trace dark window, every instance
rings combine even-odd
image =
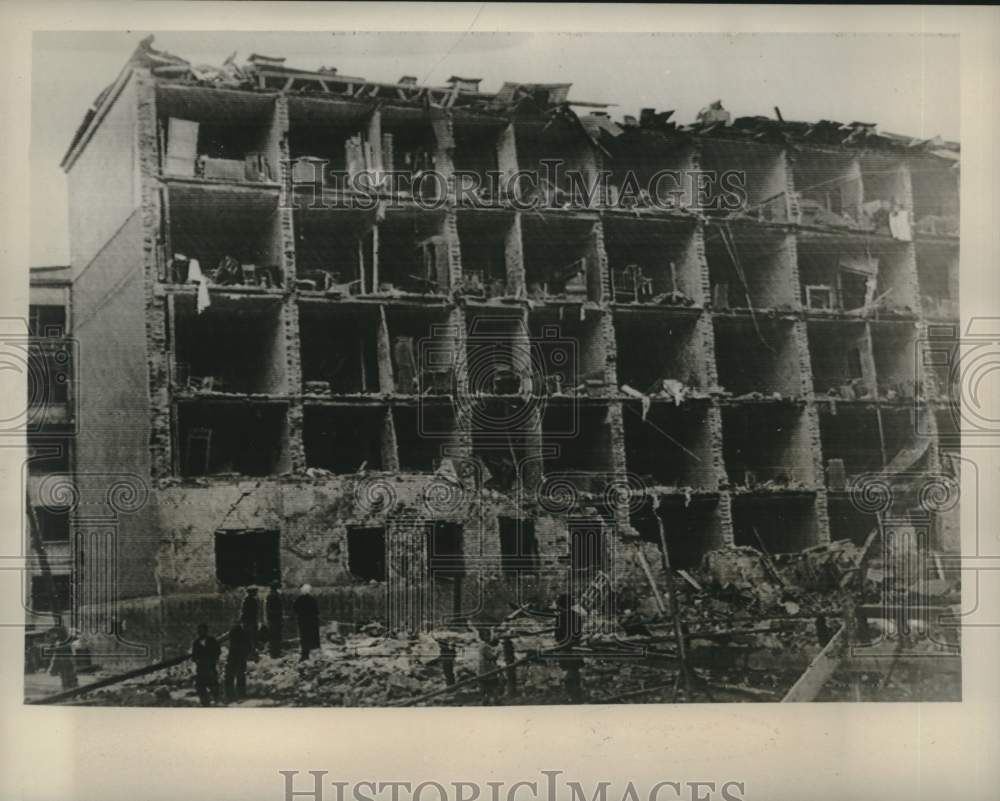
[[[52,575],[49,580],[42,576],[33,576],[31,582],[31,600],[32,610],[36,612],[61,612],[69,609],[71,604],[71,587],[69,574]],[[53,592],[54,594],[55,607],[53,609]]]
[[[33,475],[49,475],[47,474],[69,472],[69,445],[65,442],[29,437],[28,442],[29,472]]]
[[[37,522],[42,540],[46,542],[57,542],[68,541],[70,537],[70,526],[68,509],[61,507],[35,507],[35,518]]]
[[[464,573],[462,540],[463,536],[463,527],[458,524],[440,521],[435,521],[428,533],[428,568],[433,577],[458,577]]]
[[[221,583],[228,586],[266,585],[280,579],[279,532],[266,530],[250,529],[252,530],[223,530],[215,532],[216,576]]]
[[[29,305],[29,334],[33,337],[61,337],[65,335],[66,325],[66,311],[64,306],[56,305]]]
[[[508,574],[533,571],[537,569],[538,551],[535,533],[534,521],[524,519],[500,517],[499,522],[499,527],[501,551],[501,567],[504,573]]]
[[[69,384],[72,377],[72,366],[69,346],[62,343],[48,343],[34,342],[29,345],[28,397],[31,408],[43,408],[46,403],[66,403],[68,399]]]
[[[383,581],[386,577],[386,550],[385,529],[381,527],[350,527],[347,532],[348,566],[350,573],[356,578],[368,581]]]

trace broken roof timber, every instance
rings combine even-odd
[[[136,67],[148,69],[159,83],[206,87],[222,91],[286,92],[342,100],[349,98],[399,107],[452,109],[497,116],[512,113],[526,102],[533,103],[538,114],[565,107],[604,109],[616,104],[571,100],[568,95],[572,84],[506,82],[495,95],[478,91],[478,79],[452,76],[447,86],[420,86],[404,79],[394,83],[370,81],[362,77],[339,74],[336,69],[303,70],[285,66],[283,57],[252,54],[245,67],[238,67],[230,55],[221,69],[193,64],[177,56],[152,48],[152,35],[139,44],[114,83],[100,94],[79,125],[60,165],[68,171]],[[920,140],[877,130],[874,122],[839,123],[835,121],[801,122],[758,116],[723,119],[714,116],[682,127],[666,120],[672,112],[656,114],[654,109],[645,109],[638,126],[633,118],[626,117],[623,127],[653,130],[660,134],[763,142],[819,149],[827,148],[878,149],[909,154],[924,154],[958,164],[960,144],[938,138]],[[580,121],[586,135],[600,148],[599,138],[618,135],[617,121]],[[718,111],[725,111],[717,100]]]

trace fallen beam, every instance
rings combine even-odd
[[[846,638],[845,630],[843,625],[814,659],[806,670],[782,699],[780,703],[804,702],[813,701],[830,678],[840,665],[844,657],[844,645]]]
[[[183,663],[191,659],[191,653],[186,653],[153,664],[131,670],[49,696],[24,702],[25,704],[38,705],[56,703],[74,698],[94,690],[112,686],[121,682],[151,674]],[[221,644],[228,638],[228,634],[220,636],[217,640]]]

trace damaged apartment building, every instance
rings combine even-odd
[[[522,601],[547,605],[568,581],[646,582],[629,554],[666,531],[674,567],[695,567],[714,548],[745,545],[782,555],[843,539],[864,543],[878,521],[850,495],[858,476],[915,476],[947,470],[956,451],[944,365],[925,367],[918,355],[927,331],[958,326],[958,145],[879,133],[870,123],[796,123],[764,117],[734,119],[717,103],[687,126],[653,110],[615,122],[600,104],[570,101],[568,84],[506,84],[495,94],[462,77],[440,87],[370,81],[326,68],[307,72],[262,55],[210,69],[142,45],[83,120],[63,161],[69,184],[74,335],[80,353],[78,431],[72,454],[75,597],[104,630],[132,642],[184,641],[196,616],[226,621],[218,601],[240,586],[312,583],[332,620],[389,619],[406,626],[463,616],[503,615]],[[609,193],[585,205],[559,201],[527,210],[504,195],[476,205],[451,194],[433,208],[405,196],[371,209],[317,203],[316,171],[537,172],[553,157],[585,175],[610,172]],[[718,207],[683,191],[669,208],[655,207],[642,191],[629,204],[619,203],[629,173],[643,185],[661,170],[742,173],[746,190],[739,208]],[[941,516],[928,524],[929,548],[957,550],[956,519]],[[895,503],[918,505],[905,491]]]

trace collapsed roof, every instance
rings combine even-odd
[[[316,70],[301,70],[285,66],[285,58],[253,53],[243,65],[237,64],[234,52],[219,66],[197,64],[152,46],[153,35],[141,40],[118,79],[99,94],[78,128],[62,162],[63,166],[122,77],[132,67],[148,68],[157,79],[177,83],[222,88],[348,98],[381,104],[436,108],[512,118],[538,117],[573,118],[595,145],[607,153],[614,148],[648,136],[681,135],[731,139],[789,145],[849,147],[925,154],[958,164],[960,144],[939,138],[920,139],[879,131],[874,123],[821,120],[817,122],[785,121],[776,107],[777,120],[763,115],[733,118],[718,99],[700,111],[694,124],[680,125],[672,120],[673,111],[658,112],[651,108],[643,108],[638,119],[627,115],[622,122],[613,121],[604,109],[614,104],[569,99],[570,83],[528,83],[506,82],[496,94],[479,91],[480,79],[452,76],[444,87],[422,86],[410,75],[393,84],[340,74],[336,67],[324,66]],[[572,107],[591,107],[594,111],[578,118]]]

